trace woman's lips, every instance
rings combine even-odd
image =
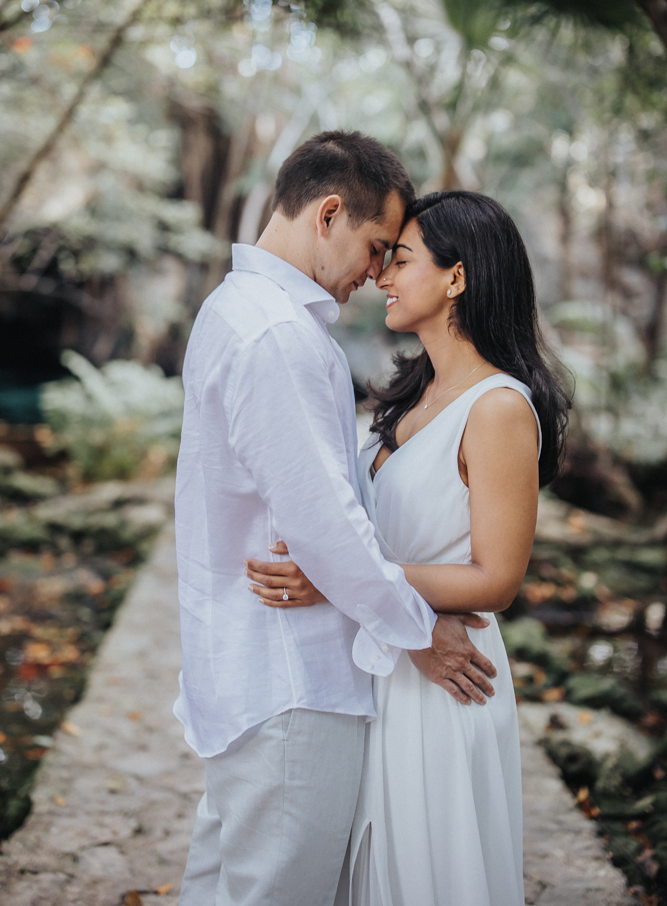
[[[387,298],[386,307],[387,309],[391,307],[394,303],[398,301],[398,297],[396,296],[388,296]]]

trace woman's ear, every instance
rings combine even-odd
[[[466,288],[465,270],[462,262],[458,262],[452,269],[452,279],[450,288],[447,295],[453,298],[461,294]]]

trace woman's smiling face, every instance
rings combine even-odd
[[[428,248],[424,245],[417,219],[412,219],[405,225],[393,250],[391,261],[376,280],[377,287],[387,292],[387,309],[386,324],[392,330],[400,332],[418,332],[428,325],[446,326],[452,302],[465,288],[463,268],[460,263],[451,268],[443,269],[436,265]]]

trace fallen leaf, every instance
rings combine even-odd
[[[590,792],[588,787],[585,786],[580,788],[576,796],[576,802],[580,803],[584,802],[589,796],[589,792]]]
[[[156,893],[163,896],[170,892],[174,887],[174,883],[166,883],[161,885],[156,888]]]
[[[39,565],[41,570],[45,572],[51,571],[56,568],[57,563],[56,559],[53,553],[48,551],[41,554],[39,558]]]
[[[65,720],[61,725],[61,729],[67,734],[75,737],[79,737],[83,735],[83,730],[79,726],[72,722]]]
[[[24,648],[24,658],[26,663],[31,663],[35,664],[40,663],[44,664],[52,662],[52,646],[45,642],[28,642]]]
[[[127,779],[122,775],[117,773],[112,775],[107,779],[106,786],[107,790],[114,793],[124,791],[127,787]]]
[[[565,696],[565,687],[553,687],[545,690],[541,695],[541,700],[545,702],[559,702],[563,700]]]
[[[5,733],[1,731],[0,732],[0,744],[4,743],[6,741],[7,737]]]
[[[533,581],[524,585],[523,592],[531,605],[536,605],[540,604],[550,599],[556,594],[557,586],[552,582]]]
[[[574,510],[567,519],[567,525],[571,532],[578,534],[585,532],[588,526],[587,520],[585,514],[580,510]]]
[[[654,850],[648,847],[641,855],[636,858],[635,862],[641,866],[650,879],[654,879],[656,876],[660,868],[659,862],[653,858]]]
[[[125,895],[123,899],[124,906],[143,906],[143,901],[142,899],[136,890],[132,890]]]
[[[536,668],[533,677],[533,681],[534,685],[539,686],[543,685],[546,680],[546,675],[545,671],[540,668]]]
[[[105,589],[105,584],[103,580],[98,577],[94,577],[89,580],[86,585],[85,589],[88,594],[93,595],[97,595],[102,593]]]
[[[39,747],[23,751],[23,757],[29,760],[39,760],[44,754],[46,750],[44,747]]]
[[[59,806],[64,806],[67,804],[65,799],[61,796],[56,794],[53,798],[54,803]]]
[[[579,713],[578,718],[579,722],[586,725],[591,723],[593,719],[593,714],[589,711],[585,710]]]
[[[127,718],[131,721],[136,722],[140,720],[142,716],[140,711],[132,711],[127,714]]]
[[[568,728],[567,724],[560,716],[556,711],[550,715],[548,723],[545,729],[548,731],[563,730]]]

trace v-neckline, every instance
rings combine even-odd
[[[426,430],[439,419],[442,414],[450,409],[469,392],[490,379],[495,377],[502,376],[509,377],[503,372],[497,372],[489,376],[480,380],[465,390],[454,400],[448,404],[435,415],[433,419],[409,437],[390,454],[380,467],[372,475],[370,470],[373,466],[376,456],[370,464],[369,473],[373,486],[377,477],[387,464],[399,451],[403,449],[413,440]]]

